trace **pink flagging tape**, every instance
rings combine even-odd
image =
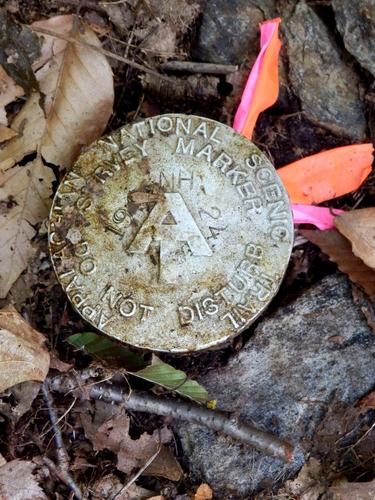
[[[303,224],[301,223],[311,224],[315,226],[321,230],[326,230],[331,229],[335,227],[333,222],[335,217],[340,214],[344,213],[344,210],[334,209],[309,205],[293,204],[292,207],[294,223],[297,224]]]
[[[281,43],[278,37],[278,29],[281,19],[277,19],[269,20],[261,24],[261,38],[260,43],[261,49],[249,75],[241,100],[234,119],[233,128],[247,137],[251,138],[253,127],[259,112],[270,106],[277,100],[278,92],[278,57]]]

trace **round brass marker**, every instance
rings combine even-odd
[[[50,216],[49,241],[53,264],[58,278],[74,307],[86,321],[105,334],[135,346],[159,351],[188,352],[218,346],[247,327],[267,306],[277,291],[287,266],[292,246],[293,228],[289,201],[285,190],[272,164],[251,142],[227,126],[206,118],[176,114],[167,114],[128,125],[97,141],[82,153],[57,190]]]

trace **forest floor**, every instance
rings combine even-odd
[[[297,458],[288,468],[247,450],[245,444],[235,448],[227,441],[196,426],[172,424],[172,418],[130,411],[130,420],[120,406],[78,397],[75,392],[42,392],[37,382],[24,382],[6,390],[0,397],[0,450],[3,460],[0,475],[4,498],[73,498],[76,484],[86,498],[233,499],[242,498],[329,499],[375,498],[374,474],[375,412],[373,356],[375,339],[373,302],[360,288],[350,283],[322,251],[296,231],[296,241],[282,287],[264,315],[223,349],[186,356],[159,355],[161,359],[200,382],[222,409],[230,410],[262,426],[299,441]],[[88,0],[11,0],[0,3],[13,22],[25,25],[56,16],[75,14],[95,32],[105,50],[146,68],[146,71],[109,56],[114,78],[115,102],[105,133],[133,121],[166,113],[181,113],[205,116],[231,126],[248,74],[259,50],[259,22],[281,16],[280,93],[277,103],[260,116],[252,139],[277,168],[306,156],[339,146],[373,141],[375,110],[375,59],[371,61],[372,43],[359,34],[360,57],[345,28],[347,21],[338,1],[246,0],[129,0],[111,2]],[[12,303],[30,325],[45,336],[51,359],[50,376],[73,374],[79,378],[92,366],[105,378],[116,377],[116,369],[107,367],[67,342],[69,336],[89,329],[83,319],[74,311],[56,278],[49,259],[45,224],[37,224],[33,240],[34,258],[0,303],[2,307]],[[329,207],[349,210],[375,206],[375,177],[372,173],[358,191],[325,203]],[[162,65],[171,60],[195,61],[237,66],[238,70],[221,75],[169,71]],[[281,355],[279,375],[281,392],[253,367],[257,355],[267,356],[268,348]],[[176,464],[169,456],[158,470],[142,475],[142,468],[155,451],[156,437],[164,433]],[[367,33],[375,32],[375,8],[363,6],[367,13],[349,12],[354,27]],[[56,454],[56,428],[51,423],[48,401],[57,417],[68,467],[62,472],[55,467],[62,460]],[[126,377],[131,387],[169,396],[170,392],[131,376]],[[304,391],[298,384],[304,385],[308,410],[292,410]],[[309,359],[312,365],[310,379],[297,381],[306,369],[298,370]],[[9,123],[20,109],[20,100],[7,106]],[[21,476],[39,484],[22,493]],[[295,395],[287,394],[285,388],[296,381]],[[328,344],[318,341],[323,331],[327,334]],[[15,462],[32,464],[18,470]],[[26,154],[21,166],[34,159]],[[163,81],[153,71],[170,77]],[[9,495],[12,487],[22,496]],[[258,413],[249,407],[259,404]]]

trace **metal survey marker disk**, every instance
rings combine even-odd
[[[251,142],[228,127],[215,121],[195,116],[167,114],[128,125],[97,141],[82,153],[57,190],[50,216],[49,241],[53,264],[58,278],[74,307],[86,321],[109,336],[138,347],[162,351],[189,352],[217,346],[246,327],[264,310],[278,290],[289,260],[292,245],[293,229],[290,205],[286,192],[272,164]]]

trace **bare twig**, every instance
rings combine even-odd
[[[224,75],[232,73],[238,71],[238,66],[222,64],[210,63],[188,61],[172,60],[161,64],[160,68],[165,71],[181,72],[194,73],[209,74]]]
[[[91,386],[88,392],[89,396],[94,399],[100,399],[112,404],[113,403],[121,404],[128,410],[152,413],[183,420],[205,426],[211,429],[227,435],[236,440],[251,446],[267,454],[289,462],[293,457],[293,447],[290,443],[237,419],[222,412],[214,411],[198,405],[177,400],[171,400],[136,391],[130,393],[108,383],[99,383]],[[73,387],[82,389],[82,385],[67,376],[60,376],[51,380],[51,389],[61,392],[74,389]]]
[[[42,387],[43,396],[47,405],[49,416],[54,433],[54,438],[56,446],[56,451],[58,466],[55,465],[49,458],[45,457],[44,462],[57,476],[62,482],[68,486],[78,499],[82,499],[82,494],[75,482],[69,471],[69,458],[64,446],[61,432],[58,421],[57,415],[53,406],[53,401],[48,389],[48,381],[45,381]]]
[[[60,421],[62,421],[65,417],[66,415],[70,413],[71,410],[75,404],[77,400],[75,397],[73,401],[71,404],[68,409],[64,412],[64,414],[59,417],[55,425],[58,425]],[[50,432],[53,428],[53,426],[45,431],[40,435],[41,439],[43,437]]]
[[[71,36],[56,32],[45,28],[37,27],[33,26],[32,28],[35,32],[44,34],[67,41],[67,42],[85,46],[108,57],[122,62],[134,68],[147,73],[151,74],[156,77],[166,81],[171,82],[171,80],[169,77],[165,76],[154,70],[143,65],[139,64],[132,60],[125,57],[120,56],[107,50],[87,42],[82,41],[75,38]]]
[[[118,0],[114,1],[105,1],[99,2],[100,4],[104,6],[109,5],[115,5],[122,4],[126,3],[126,0]]]

